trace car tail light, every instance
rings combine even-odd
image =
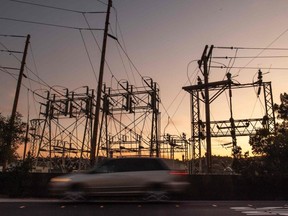
[[[184,176],[188,175],[188,173],[184,171],[170,171],[170,173],[168,174],[173,175],[180,176]]]

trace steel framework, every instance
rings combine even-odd
[[[98,141],[97,148],[97,156],[113,157],[118,156],[160,156],[160,116],[159,105],[160,101],[158,85],[150,78],[143,79],[143,87],[136,87],[131,85],[127,82],[119,83],[118,89],[114,90],[104,87],[104,91],[101,122],[100,131],[101,136]]]
[[[119,83],[118,89],[113,89],[103,86],[103,95],[101,99],[101,107],[99,131],[100,136],[97,141],[96,148],[96,160],[102,157],[144,156],[174,158],[175,153],[183,153],[183,159],[188,160],[189,143],[186,139],[186,134],[179,137],[168,135],[161,140],[160,129],[160,116],[159,105],[160,101],[158,85],[150,78],[144,78],[142,87],[135,87],[126,82]],[[50,172],[57,171],[65,172],[71,169],[86,169],[89,165],[89,160],[91,152],[91,142],[92,136],[95,105],[95,100],[94,89],[84,88],[73,91],[66,89],[53,88],[45,93],[45,98],[39,93],[35,93],[40,104],[40,113],[38,119],[31,119],[30,136],[30,144],[29,153],[34,159],[34,167],[42,167],[46,169]]]
[[[30,130],[31,139],[30,152],[31,156],[35,158],[34,167],[41,167],[50,169],[48,171],[57,170],[64,172],[70,169],[82,169],[87,166],[87,159],[90,153],[90,144],[92,120],[93,118],[92,113],[94,97],[94,90],[91,90],[87,87],[85,87],[85,92],[70,91],[67,89],[56,90],[55,88],[46,93],[46,97],[45,98],[39,94],[37,94],[41,100],[40,103],[40,113],[38,119],[32,119]]]
[[[264,93],[265,109],[266,114],[262,118],[244,119],[236,119],[230,118],[229,120],[213,121],[210,122],[210,133],[211,137],[232,137],[232,143],[234,148],[236,144],[236,136],[249,136],[255,134],[256,130],[263,127],[268,129],[270,133],[274,133],[275,129],[275,118],[273,108],[273,100],[271,82],[264,82],[263,83],[261,79],[254,83],[242,84],[236,84],[231,81],[228,76],[228,80],[222,81],[207,84],[210,93],[214,93],[210,99],[209,103],[211,103],[222,93],[226,90],[238,89],[245,88],[258,88],[258,96],[260,95],[260,91],[263,90]],[[200,120],[200,103],[206,104],[205,102],[200,96],[205,86],[205,85],[199,82],[197,85],[183,87],[184,90],[190,93],[191,97],[191,126],[192,130],[191,134],[192,148],[193,149],[192,156],[192,173],[202,173],[201,156],[201,147],[206,138],[204,131],[206,127],[207,122]]]

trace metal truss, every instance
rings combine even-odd
[[[187,161],[192,153],[190,140],[186,140],[186,135],[164,137],[161,141],[160,130],[160,113],[159,106],[160,102],[159,89],[156,82],[149,78],[143,79],[143,86],[139,87],[132,86],[127,82],[119,83],[117,90],[103,86],[103,94],[101,100],[101,106],[99,130],[99,135],[96,145],[96,159],[97,161],[104,157],[119,157],[136,156],[163,157],[174,159],[175,154],[182,154],[183,160]],[[34,165],[37,169],[44,168],[50,172],[66,172],[70,170],[85,169],[90,165],[89,160],[91,153],[92,127],[95,116],[93,115],[95,108],[95,99],[94,90],[85,87],[85,89],[79,89],[72,91],[65,89],[52,89],[43,96],[39,93],[35,93],[40,104],[40,113],[38,118],[31,120],[30,137],[30,154],[34,159]]]
[[[87,163],[90,151],[90,143],[92,120],[92,114],[94,95],[94,91],[86,87],[84,92],[68,91],[68,89],[52,89],[46,93],[46,97],[37,94],[40,100],[39,103],[41,104],[39,118],[31,120],[31,126],[30,130],[31,140],[30,152],[33,158],[35,158],[34,165],[36,167],[40,167],[47,168],[51,171],[56,170],[64,172],[70,169],[82,169],[83,167],[87,167]]]
[[[200,92],[198,91],[194,91],[192,92],[191,93],[191,126],[192,130],[191,133],[192,153],[192,163],[189,169],[191,173],[201,173],[202,171],[201,156],[201,144],[203,141],[202,137],[203,137],[202,131],[203,129],[202,124],[200,120],[200,110],[199,108],[200,104],[200,100],[199,96]]]
[[[214,94],[210,98],[209,103],[211,103],[222,93],[226,90],[230,89],[253,88],[258,87],[258,95],[259,97],[262,88],[264,93],[265,107],[266,115],[260,118],[246,119],[233,119],[217,121],[210,121],[210,131],[211,137],[222,137],[243,136],[250,136],[256,133],[257,129],[263,128],[267,128],[271,134],[275,132],[275,118],[273,108],[273,102],[271,82],[263,82],[260,79],[258,82],[245,84],[236,84],[227,80],[225,81],[221,81],[208,84],[209,92]],[[200,119],[200,104],[201,102],[205,104],[205,102],[200,96],[200,94],[203,98],[202,92],[206,86],[198,81],[198,85],[183,87],[183,89],[191,94],[191,127],[192,129],[191,134],[192,148],[193,152],[192,157],[192,164],[191,173],[201,173],[201,147],[202,143],[205,139],[204,129],[207,123]]]
[[[159,140],[160,135],[159,102],[160,104],[159,89],[156,84],[152,79],[148,78],[149,79],[143,79],[143,87],[136,87],[131,85],[127,82],[119,83],[118,89],[114,90],[104,87],[102,118],[100,130],[101,137],[99,138],[97,152],[97,156],[113,157],[118,156],[154,156],[159,157],[160,153]]]
[[[181,153],[182,155],[182,161],[187,161],[191,158],[189,154],[191,154],[191,148],[190,141],[186,139],[186,134],[183,133],[180,137],[180,135],[173,135],[167,134],[163,136],[163,140],[161,146],[161,157],[165,158],[174,159],[175,159],[175,154],[177,153]]]

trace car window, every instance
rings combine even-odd
[[[164,170],[165,170],[169,169],[167,165],[161,161],[157,159],[145,158],[122,158],[120,159],[113,159],[105,162],[94,170],[94,171],[90,173],[102,173],[121,172],[142,171]]]
[[[115,160],[109,160],[107,161],[103,162],[105,163],[101,163],[101,164],[90,171],[88,173],[92,174],[95,173],[106,173],[115,172]]]
[[[140,171],[144,171],[163,170],[167,170],[168,168],[165,164],[161,163],[161,161],[156,159],[142,158],[125,158],[123,159],[115,160],[114,168],[114,172],[121,172]]]

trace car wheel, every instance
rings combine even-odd
[[[64,200],[75,201],[82,201],[86,200],[85,192],[84,191],[82,186],[80,185],[72,185],[65,193],[64,191],[63,198]]]
[[[150,186],[149,186],[146,191],[143,198],[144,201],[166,201],[170,199],[170,195],[169,194],[165,188],[162,184],[154,184]]]

